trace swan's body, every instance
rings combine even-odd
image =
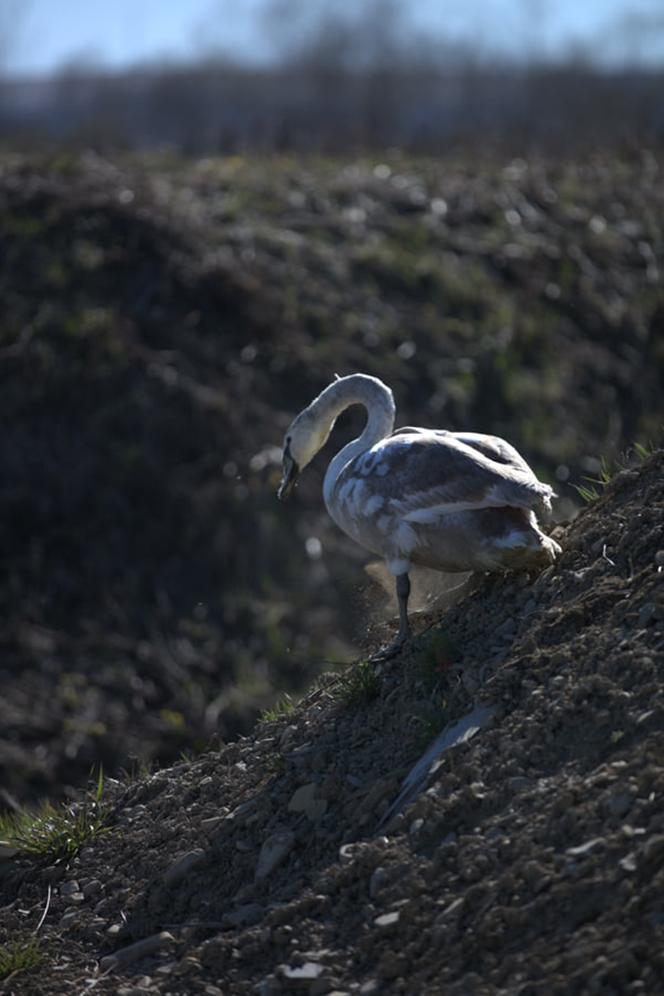
[[[334,381],[297,416],[286,434],[284,448],[284,476],[278,496],[287,497],[298,473],[323,446],[340,412],[356,402],[367,407],[368,421],[360,437],[346,445],[332,460],[325,476],[323,495],[328,512],[341,529],[364,547],[384,558],[396,580],[402,621],[395,646],[402,644],[408,634],[407,601],[410,588],[408,574],[413,563],[447,572],[527,569],[547,565],[560,553],[559,545],[540,531],[535,513],[550,513],[553,490],[537,480],[529,466],[511,445],[495,436],[413,428],[394,429],[395,407],[391,390],[379,380],[359,373]]]

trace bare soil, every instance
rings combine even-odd
[[[454,607],[419,619],[419,632],[399,658],[379,669],[364,701],[348,675],[329,674],[290,714],[258,726],[250,736],[136,780],[108,782],[109,832],[83,849],[69,865],[41,868],[15,858],[0,863],[0,940],[32,937],[52,894],[39,936],[43,963],[0,984],[12,996],[82,993],[135,994],[425,993],[452,996],[664,993],[664,451],[657,451],[637,469],[623,472],[570,524],[555,531],[564,554],[540,576],[481,577]],[[380,823],[406,774],[437,730],[482,702],[496,710],[491,724],[448,752],[415,801],[384,825]],[[150,953],[131,958],[130,944],[162,933]],[[276,863],[265,870],[268,850]]]

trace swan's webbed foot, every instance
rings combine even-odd
[[[403,635],[400,631],[393,641],[386,646],[380,648],[373,654],[369,657],[369,661],[373,663],[380,663],[394,658],[402,649],[410,636],[410,629]]]
[[[380,649],[368,659],[372,662],[377,663],[391,659],[398,654],[411,635],[411,631],[408,616],[407,608],[410,591],[410,580],[407,572],[396,576],[396,588],[400,613],[400,623],[399,630],[395,638],[389,645]]]

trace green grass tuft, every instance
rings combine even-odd
[[[81,848],[95,839],[107,829],[108,810],[103,800],[104,779],[101,770],[94,789],[80,802],[56,806],[49,802],[44,803],[37,811],[26,810],[0,819],[0,836],[18,850],[18,856],[49,864],[73,858]]]
[[[620,468],[616,467],[612,469],[605,458],[602,457],[600,463],[600,470],[598,478],[583,477],[586,484],[582,485],[574,485],[575,489],[584,502],[591,503],[599,499],[600,495]],[[598,491],[600,487],[602,491]]]
[[[641,464],[655,452],[656,447],[650,443],[644,444],[635,442],[632,447],[620,456],[612,465],[602,456],[600,463],[599,477],[595,478],[585,477],[581,479],[587,483],[573,486],[584,502],[591,503],[599,499],[604,490],[613,478],[620,472]]]
[[[291,713],[295,708],[295,704],[291,696],[286,693],[271,707],[264,710],[259,719],[259,723],[267,723],[274,722]]]
[[[5,980],[17,973],[36,967],[42,959],[43,955],[37,940],[33,939],[28,941],[14,941],[0,946],[0,981]]]
[[[378,694],[380,683],[373,665],[369,660],[361,660],[349,666],[339,677],[340,698],[348,706],[355,707],[364,705],[374,699]]]

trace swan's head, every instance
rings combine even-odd
[[[297,416],[285,434],[283,453],[283,471],[282,480],[277,494],[278,498],[283,500],[289,497],[301,472],[324,445],[329,435],[331,426],[322,423],[311,408],[307,408]]]

